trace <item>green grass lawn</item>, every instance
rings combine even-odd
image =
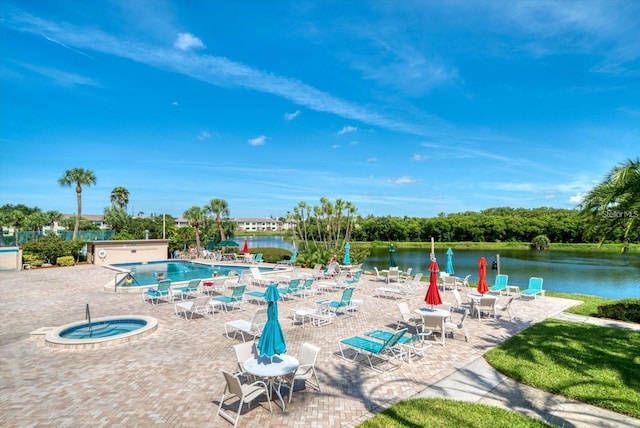
[[[570,293],[562,293],[546,291],[547,296],[564,298],[582,301],[583,303],[570,308],[565,311],[566,312],[587,316],[598,316],[597,306],[603,304],[616,302],[618,299],[611,299],[589,295]]]
[[[472,403],[442,399],[432,399],[420,398],[400,402],[359,425],[358,428],[375,428],[462,427],[490,428],[503,427],[550,427],[551,425],[530,418],[521,414],[495,407]]]
[[[624,330],[550,319],[541,323],[532,326],[485,354],[487,361],[502,373],[520,382],[537,388],[568,397],[640,419],[640,333]]]

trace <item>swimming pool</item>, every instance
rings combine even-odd
[[[219,276],[228,276],[233,271],[238,275],[245,271],[249,270],[249,266],[233,265],[224,265],[218,264],[214,265],[190,261],[180,260],[169,260],[163,261],[125,263],[113,264],[112,267],[125,271],[129,271],[133,277],[133,281],[128,285],[123,277],[119,282],[117,287],[139,287],[143,286],[156,285],[160,279],[170,279],[173,283],[189,281],[193,279],[202,279],[211,278]],[[258,267],[261,273],[274,271],[274,267]]]

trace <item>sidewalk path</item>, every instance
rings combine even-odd
[[[420,393],[415,397],[443,398],[480,403],[517,411],[526,415],[557,426],[570,427],[640,427],[640,420],[564,397],[545,392],[529,386],[521,384],[503,375],[489,365],[482,356],[432,385]],[[581,322],[609,327],[640,331],[640,325],[636,324],[582,316],[562,312],[553,318],[577,322]]]

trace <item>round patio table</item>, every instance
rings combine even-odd
[[[275,390],[281,402],[281,407],[284,412],[285,404],[279,389],[274,386],[275,382],[278,377],[288,375],[293,373],[299,368],[299,361],[294,357],[282,354],[271,357],[263,356],[252,357],[246,360],[243,365],[246,372],[252,375],[265,379],[271,396]]]

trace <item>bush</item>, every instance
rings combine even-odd
[[[613,319],[631,322],[640,323],[640,299],[636,298],[630,298],[628,299],[623,299],[611,304],[603,304],[598,306],[598,317]]]
[[[22,263],[23,264],[28,264],[32,266],[33,267],[39,267],[43,265],[44,261],[42,258],[34,254],[24,254],[23,252]]]
[[[537,250],[546,250],[550,249],[551,242],[549,238],[545,235],[539,235],[535,237],[534,238],[530,245],[531,248]]]
[[[57,258],[56,263],[59,266],[74,266],[75,264],[75,260],[73,256],[63,256]]]

